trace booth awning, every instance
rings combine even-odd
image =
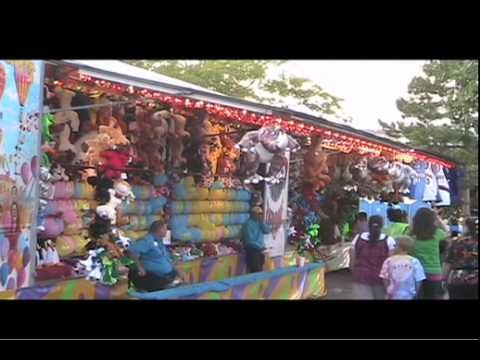
[[[78,68],[83,75],[101,78],[110,81],[149,89],[176,96],[183,96],[193,100],[214,102],[220,105],[243,109],[268,116],[281,116],[310,125],[320,127],[332,131],[337,131],[347,136],[352,136],[363,140],[375,142],[405,152],[414,152],[428,157],[455,164],[455,161],[428,151],[417,149],[381,136],[343,124],[330,121],[320,117],[292,110],[230,97],[196,85],[147,70],[133,66],[124,62],[115,60],[65,60],[50,62],[59,64],[64,63]]]

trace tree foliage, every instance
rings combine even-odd
[[[410,145],[439,153],[450,157],[467,166],[468,174],[467,178],[470,186],[478,186],[478,61],[467,60],[465,61],[432,61],[424,65],[422,76],[415,77],[410,83],[408,89],[408,97],[397,99],[397,107],[402,113],[402,121],[391,123],[379,122],[385,132],[390,136],[398,138],[405,137]]]
[[[231,60],[173,61],[136,60],[128,63],[175,78],[230,96],[255,101],[267,104],[284,105],[290,104],[303,105],[318,115],[335,115],[340,108],[341,99],[326,92],[317,84],[310,80],[305,78],[283,75],[271,76],[271,70],[277,68],[286,61],[260,60]]]

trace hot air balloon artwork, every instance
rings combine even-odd
[[[35,65],[33,61],[25,60],[19,60],[17,61],[10,61],[9,63],[13,65],[14,73],[15,84],[18,96],[20,108],[19,114],[20,132],[19,139],[16,148],[16,152],[20,152],[25,138],[25,123],[23,116],[24,107],[28,99],[32,85],[33,85],[35,73]],[[18,160],[19,162],[18,155],[15,164],[15,175],[19,175],[17,171],[18,169]]]
[[[0,64],[0,99],[1,101],[6,85],[7,76],[6,73],[5,68],[3,64]]]
[[[18,95],[21,108],[24,106],[28,98],[30,91],[30,89],[33,83],[35,74],[35,66],[33,61],[13,61],[15,83],[17,90]]]

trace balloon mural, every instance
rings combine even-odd
[[[19,116],[20,132],[17,143],[15,159],[15,173],[17,176],[18,163],[20,160],[20,155],[22,151],[22,148],[25,143],[26,136],[24,132],[30,130],[26,128],[28,119],[24,119],[23,114],[24,108],[29,96],[32,85],[34,81],[35,71],[35,65],[33,61],[25,60],[21,60],[17,61],[11,61],[10,64],[13,65],[14,78],[20,107],[19,108]]]
[[[9,136],[3,136],[1,153],[8,162],[8,171],[1,175],[0,228],[0,291],[28,286],[30,282],[30,277],[33,253],[32,248],[32,227],[35,222],[35,200],[38,189],[40,159],[38,153],[40,138],[42,99],[43,89],[40,79],[42,61],[0,61],[0,111],[3,115],[0,124],[0,134]],[[5,96],[12,94],[18,96]]]
[[[1,101],[6,85],[6,74],[5,70],[4,65],[0,64],[0,99]]]
[[[28,98],[35,74],[35,66],[33,61],[13,61],[14,71],[15,83],[17,90],[19,101],[21,108],[23,108]]]

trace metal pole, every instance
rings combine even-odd
[[[68,111],[86,109],[96,108],[110,106],[124,104],[133,104],[137,100],[133,101],[129,100],[131,101],[126,101],[112,102],[101,104],[86,105],[67,108],[61,108],[51,109],[47,111],[44,111],[44,113],[54,113],[64,111]]]

